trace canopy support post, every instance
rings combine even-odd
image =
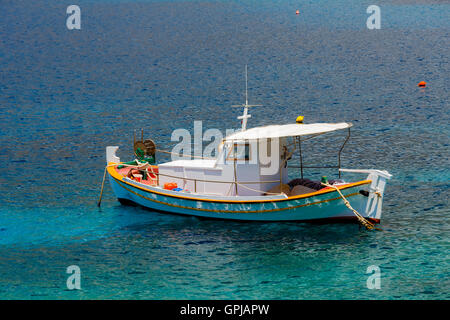
[[[341,153],[343,149],[350,137],[350,127],[348,127],[348,133],[346,138],[339,151],[338,156],[338,166],[339,178],[341,178],[341,170],[340,172],[341,164]]]
[[[237,170],[236,165],[237,167],[237,161],[236,156],[237,158],[236,152],[236,148],[234,140],[233,139],[232,148],[233,155],[234,161],[234,176],[235,192],[235,196],[238,196],[238,192],[237,177]]]
[[[301,177],[303,180],[303,164],[302,153],[301,142],[301,138],[302,137],[298,136],[299,152],[300,161]]]

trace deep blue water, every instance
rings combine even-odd
[[[74,1],[81,7],[82,30],[69,31],[65,26],[67,2],[2,0],[0,26],[0,183],[0,299],[68,299],[119,298],[136,299],[229,299],[449,299],[449,194],[450,180],[449,141],[449,61],[450,1],[381,0],[381,30],[366,29],[367,8],[373,1],[176,1]],[[352,225],[277,223],[262,224],[213,221],[161,214],[139,208],[120,206],[107,184],[101,210],[96,207],[105,159],[104,150],[107,145],[121,145],[120,156],[131,157],[132,130],[142,128],[164,149],[174,128],[192,128],[194,120],[202,120],[204,128],[236,128],[238,111],[227,106],[243,102],[243,65],[249,64],[249,102],[265,106],[251,110],[249,126],[291,122],[302,113],[308,122],[351,121],[354,125],[351,138],[343,153],[343,167],[386,169],[394,175],[386,190],[381,232],[369,232]],[[81,291],[66,289],[66,267],[74,264],[82,268]],[[320,141],[311,146],[308,161],[320,161],[333,154],[333,146]],[[368,290],[366,268],[372,264],[381,268],[381,290]],[[416,86],[420,80],[428,81],[425,90]],[[310,172],[312,178],[323,172]]]

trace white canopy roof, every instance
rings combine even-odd
[[[277,138],[293,136],[300,136],[324,133],[347,128],[352,127],[351,123],[340,122],[342,123],[322,123],[302,124],[294,123],[296,124],[276,125],[272,125],[252,128],[244,131],[237,132],[225,138],[226,141],[237,140],[252,140],[268,138]]]

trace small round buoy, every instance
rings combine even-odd
[[[418,87],[426,87],[426,82],[425,81],[421,81],[418,83]]]
[[[299,15],[300,12],[297,8],[296,13],[296,15]]]
[[[296,123],[302,124],[304,119],[304,116],[298,116],[296,119]]]

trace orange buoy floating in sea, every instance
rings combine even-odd
[[[300,12],[297,8],[296,13],[296,15],[299,15]]]
[[[426,82],[425,81],[421,81],[418,83],[418,87],[426,87]]]

